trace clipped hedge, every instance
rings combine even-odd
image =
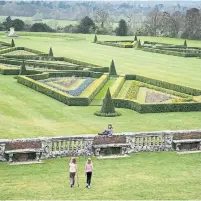
[[[78,66],[62,64],[50,63],[46,62],[30,61],[27,60],[26,63],[26,65],[41,68],[45,68],[57,70],[77,70],[78,68]],[[15,65],[21,65],[23,60],[17,59],[12,59],[0,58],[0,63]]]
[[[110,89],[111,95],[114,99],[118,94],[122,87],[125,81],[125,76],[121,76],[117,78],[117,79]]]
[[[134,80],[146,83],[152,85],[164,88],[175,91],[180,92],[185,94],[189,94],[195,96],[200,96],[201,94],[201,90],[192,88],[190,87],[183,86],[171,83],[164,81],[158,80],[151,78],[146,77],[139,75],[125,75],[125,79],[128,80]]]
[[[103,74],[100,78],[95,80],[96,81],[92,81],[94,82],[88,86],[88,88],[81,93],[80,97],[85,97],[89,98],[90,103],[91,102],[104,86],[108,80],[109,78],[109,74]]]
[[[141,104],[136,102],[132,100],[120,99],[113,99],[114,106],[118,108],[127,108],[135,111],[141,113],[154,113],[173,112],[184,112],[197,111],[201,111],[201,103],[179,103],[157,104]]]
[[[190,103],[186,102],[188,103],[178,103],[160,104],[141,104],[141,108],[140,113],[153,113],[170,112],[186,112],[197,111],[201,111],[201,103]]]
[[[133,48],[133,45],[131,44],[116,44],[116,42],[134,42],[132,41],[97,41],[96,43],[98,44],[110,46],[124,48]]]
[[[43,74],[37,74],[31,75],[25,76],[34,80],[41,80],[48,79],[50,77],[49,73],[41,73]]]
[[[141,50],[148,52],[157,53],[169,55],[184,57],[199,57],[200,55],[200,53],[190,53],[175,51],[166,50],[153,48],[143,47],[143,49]]]
[[[141,109],[141,104],[140,104],[137,102],[133,100],[114,98],[113,101],[113,105],[114,103],[115,108],[125,108],[133,110],[140,113]]]
[[[8,67],[8,69],[4,68],[0,68],[0,74],[5,75],[19,75],[20,69],[16,69],[12,68],[9,69]],[[29,76],[30,75],[34,74],[43,73],[41,71],[33,70],[27,70]]]
[[[50,72],[49,75],[51,77],[67,77],[71,76],[82,77],[88,77],[99,78],[104,74],[102,73],[98,73],[90,71],[74,70],[68,70],[64,72]]]
[[[38,82],[34,80],[29,77],[23,76],[18,76],[17,79],[18,83],[22,84],[35,90],[46,95],[55,99],[61,102],[70,106],[88,106],[89,104],[89,99],[87,98],[74,97],[66,93],[64,93],[60,91],[53,88],[49,87],[46,85],[42,83]]]

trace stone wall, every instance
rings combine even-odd
[[[40,146],[43,150],[41,158],[43,159],[50,158],[68,156],[89,156],[94,155],[92,147],[94,142],[94,137],[98,135],[90,134],[89,135],[85,135],[66,137],[54,137],[40,138],[36,138],[16,139],[12,140],[0,139],[0,161],[6,161],[5,150],[9,148],[10,149],[18,149],[29,148],[37,146]],[[173,138],[178,138],[178,136],[184,136],[182,137],[189,136],[195,138],[201,136],[201,130],[184,130],[180,131],[168,131],[146,132],[124,132],[115,134],[115,136],[122,136],[126,137],[126,141],[129,145],[129,148],[127,149],[127,153],[131,153],[145,151],[169,151],[173,150]]]

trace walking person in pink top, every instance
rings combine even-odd
[[[88,159],[85,166],[85,174],[87,177],[87,183],[86,187],[89,188],[90,188],[91,180],[93,169],[93,164],[91,158],[88,158]]]

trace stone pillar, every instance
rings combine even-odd
[[[6,161],[5,156],[5,144],[0,144],[0,161]]]
[[[36,161],[40,161],[40,152],[36,152]]]
[[[95,148],[95,155],[98,156],[100,155],[100,148]]]
[[[13,162],[13,153],[10,153],[9,156],[9,162]]]
[[[176,146],[176,151],[180,151],[179,145],[180,147],[181,143],[177,143]]]

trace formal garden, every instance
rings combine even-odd
[[[3,183],[0,184],[1,198],[6,199],[123,199],[200,199],[200,163],[201,135],[200,126],[201,112],[200,47],[199,42],[189,41],[184,42],[181,40],[144,37],[129,37],[124,40],[118,37],[71,34],[67,35],[59,34],[37,34],[21,33],[21,37],[12,39],[2,37],[0,44],[0,107],[1,113],[0,120],[0,160],[2,160],[0,171]],[[74,190],[69,188],[68,164],[71,156],[78,156],[79,188],[76,183]],[[94,172],[90,193],[85,187],[84,165],[88,156],[93,156]],[[96,135],[104,130],[108,123],[113,124],[115,135],[106,143],[106,139],[96,144]],[[113,150],[114,143],[118,148],[117,152],[125,157],[112,159],[98,160],[105,149]],[[41,160],[39,164],[25,165],[14,165],[24,157],[30,160]],[[184,151],[191,151],[195,154],[177,154]],[[27,155],[23,155],[23,148]]]

